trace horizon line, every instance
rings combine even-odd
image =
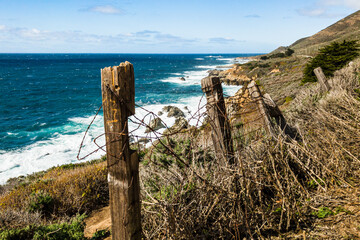
[[[189,54],[205,54],[203,55],[210,54],[252,54],[256,55],[267,54],[265,53],[235,53],[237,52],[231,53],[222,53],[218,52],[200,53],[195,53],[197,52],[191,53],[170,53],[172,52],[166,53],[105,53],[107,52],[102,53],[84,52],[79,53],[73,52],[69,53],[57,52],[48,52],[44,53],[38,52],[0,52],[0,54],[184,54],[182,55]]]

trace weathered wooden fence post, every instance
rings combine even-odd
[[[266,107],[264,102],[263,97],[255,81],[251,81],[248,85],[247,87],[249,91],[249,94],[252,100],[256,102],[259,110],[259,112],[264,120],[265,129],[267,133],[268,134],[272,137],[275,136],[275,135],[270,115]]]
[[[227,118],[222,86],[221,85],[220,78],[215,76],[209,76],[201,80],[201,84],[202,90],[206,95],[207,101],[207,114],[210,120],[210,124],[212,129],[212,133],[211,134],[215,150],[216,157],[219,159],[223,159],[231,164],[234,163],[234,156],[232,140],[231,135],[230,126]]]
[[[136,151],[131,151],[129,147],[128,124],[127,118],[135,113],[135,98],[134,73],[133,64],[126,62],[117,66],[105,68],[101,70],[101,81],[105,131],[107,155],[108,175],[108,179],[110,199],[110,207],[112,226],[112,239],[117,240],[140,239],[142,234],[141,227],[140,191],[138,165],[138,157]]]
[[[321,67],[317,67],[319,68],[314,69],[314,72],[319,82],[321,87],[321,91],[324,92],[326,92],[330,90],[330,86],[326,77],[323,72],[322,68]]]

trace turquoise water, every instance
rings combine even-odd
[[[240,56],[248,56],[243,54],[224,54],[220,55],[202,54],[0,54],[0,161],[0,184],[10,177],[46,169],[55,165],[77,161],[76,155],[84,131],[101,104],[100,69],[104,67],[117,65],[121,62],[128,61],[134,65],[135,72],[136,104],[157,112],[165,105],[194,106],[202,95],[200,80],[207,75],[207,71],[213,69],[217,66],[234,63],[234,58]],[[96,149],[90,141],[103,132],[101,112],[89,134],[89,138],[85,143],[84,154]],[[224,89],[230,94],[239,88],[230,87]],[[96,152],[89,159],[101,156],[103,152]],[[181,81],[179,77],[185,77],[187,81]],[[165,119],[171,124],[172,119]]]

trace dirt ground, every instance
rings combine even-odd
[[[109,206],[108,206],[94,212],[85,220],[86,226],[84,233],[85,237],[90,238],[91,238],[96,231],[103,230],[109,230],[111,227],[110,209]],[[109,240],[112,238],[110,237],[109,237],[105,240]]]

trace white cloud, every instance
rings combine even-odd
[[[314,17],[324,16],[325,13],[325,9],[319,8],[305,8],[303,9],[298,9],[297,11],[300,15]]]
[[[84,11],[95,12],[105,14],[122,14],[123,12],[122,10],[113,6],[109,5],[103,5],[99,6],[96,6],[81,10]]]
[[[346,0],[345,3],[347,5],[350,7],[355,8],[353,9],[359,10],[360,8],[360,1],[358,0]]]
[[[217,43],[222,44],[228,43],[236,41],[235,39],[229,38],[215,37],[217,38],[211,38],[210,37],[209,42],[213,43]]]
[[[148,45],[155,44],[183,44],[196,42],[196,39],[190,39],[156,31],[145,30],[133,33],[129,33],[114,35],[102,35],[90,34],[79,31],[46,31],[33,28],[32,29],[26,28],[11,28],[0,25],[0,32],[1,30],[0,40],[4,40],[12,42],[35,43],[39,42],[43,45],[62,44],[68,43],[75,44],[81,44],[85,43],[98,45],[105,44],[116,44],[124,43],[133,45],[140,44]]]
[[[46,33],[47,35],[47,32],[38,30],[39,29],[34,28],[32,29],[21,29],[21,30],[17,32],[22,35],[22,37],[30,39],[45,39],[47,38]]]
[[[35,28],[25,28],[2,26],[0,32],[0,52],[195,52],[205,52],[218,51],[222,50],[230,53],[235,46],[242,47],[241,41],[231,38],[216,37],[208,39],[188,38],[158,31],[147,30],[129,33],[120,33],[116,35],[110,35],[90,34],[80,31],[51,31]]]
[[[347,6],[345,7],[353,8],[355,10],[359,10],[360,8],[360,1],[358,0],[321,0],[321,3],[325,5],[332,6]]]
[[[133,33],[122,35],[121,36],[121,37],[126,38],[131,41],[159,43],[188,43],[197,41],[195,39],[191,39],[183,38],[179,36],[171,35],[173,34],[162,33],[158,31],[144,30],[145,31],[141,31]]]
[[[306,7],[308,8],[297,9],[298,14],[302,15],[303,16],[316,17],[320,17],[331,18],[344,16],[344,12],[339,12],[337,7],[343,7],[350,8],[355,10],[359,10],[360,8],[360,0],[318,0],[311,6]]]
[[[2,28],[0,25],[0,30],[2,31],[1,38],[3,40],[7,40],[13,42],[40,42],[44,43],[64,42],[97,42],[103,37],[96,35],[88,34],[78,31],[47,31],[41,30],[34,28],[31,29],[27,28],[12,28],[3,26]]]
[[[261,16],[257,14],[249,14],[251,15],[246,15],[245,18],[260,18]]]

